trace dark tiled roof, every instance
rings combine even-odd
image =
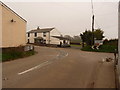
[[[26,33],[36,33],[49,32],[51,31],[55,28],[44,28],[42,29],[38,29],[32,30]]]
[[[61,40],[68,40],[70,39],[60,36],[53,36],[51,37],[57,38]]]
[[[10,10],[11,11],[20,18],[26,22],[28,22],[19,15],[6,5],[2,2],[0,0],[0,4],[4,7]]]

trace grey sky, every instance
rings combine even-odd
[[[51,27],[55,27],[64,35],[70,35],[75,36],[73,35],[78,35],[86,29],[91,29],[91,15],[92,17],[91,8],[91,3],[89,2],[5,2],[5,4],[6,4],[16,12],[28,21],[27,26],[27,31],[37,28],[37,26],[40,26],[40,28]],[[116,2],[94,2],[94,9],[96,22],[95,20],[95,26],[96,28],[100,28],[104,30],[104,35],[108,38],[117,38],[118,36],[118,18],[117,11],[118,3]]]

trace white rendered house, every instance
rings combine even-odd
[[[69,45],[70,44],[70,40],[66,38],[62,37],[62,35],[59,31],[54,28],[46,28],[40,29],[39,27],[36,29],[32,30],[28,32],[27,33],[27,39],[28,43],[32,43],[43,44],[47,44],[62,45]]]

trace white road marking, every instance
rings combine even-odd
[[[68,52],[66,55],[67,58],[68,54]]]
[[[105,62],[105,59],[102,59],[102,62]]]
[[[51,63],[47,61],[45,62],[40,64],[34,67],[29,69],[22,72],[18,73],[18,75],[21,75],[31,71],[36,69],[39,68],[40,68],[46,65],[50,64]]]
[[[36,66],[22,72],[18,73],[18,75],[21,75],[29,72],[36,69],[40,68],[49,64],[54,63],[50,61],[45,61],[47,62],[44,62]],[[62,57],[67,57],[68,55],[68,54],[67,52],[65,56]],[[61,56],[59,55],[61,54],[57,54],[57,57]]]
[[[61,54],[57,54],[57,58],[59,55]]]

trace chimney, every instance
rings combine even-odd
[[[40,30],[39,26],[38,25],[37,30]]]

